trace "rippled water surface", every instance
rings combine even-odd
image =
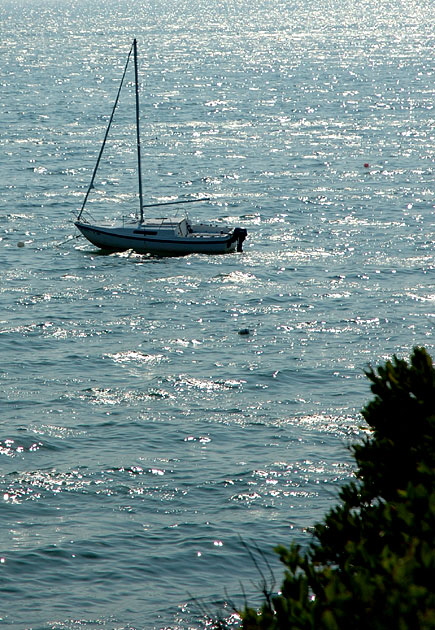
[[[352,478],[353,463],[347,446],[362,436],[361,408],[371,397],[363,369],[395,354],[406,357],[417,343],[433,351],[434,298],[434,30],[431,1],[358,2],[203,1],[175,2],[4,0],[1,6],[0,199],[1,330],[0,535],[0,621],[5,626],[36,629],[119,628],[189,630],[204,627],[204,609],[213,611],[215,602],[257,600],[259,579],[244,542],[266,551],[278,580],[281,573],[271,550],[278,543],[309,541],[307,530],[334,502],[340,485]],[[88,185],[132,38],[138,37],[140,55],[144,193],[149,202],[203,195],[212,201],[192,206],[192,216],[246,227],[249,234],[244,253],[220,257],[148,258],[130,254],[102,255],[77,235],[72,222]],[[90,209],[94,215],[110,217],[136,211],[131,78],[115,120],[114,134]]]

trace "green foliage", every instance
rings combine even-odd
[[[409,363],[396,357],[374,370],[366,371],[375,398],[363,409],[362,414],[372,431],[371,436],[351,448],[357,464],[357,481],[344,486],[340,493],[340,503],[315,527],[313,540],[307,551],[302,552],[299,546],[278,547],[277,552],[285,568],[284,580],[279,595],[268,594],[260,612],[248,607],[241,613],[243,630],[435,630],[435,371],[430,357],[423,348],[415,348]]]

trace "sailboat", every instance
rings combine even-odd
[[[134,40],[128,55],[118,92],[93,174],[81,208],[74,223],[83,236],[95,246],[109,252],[119,252],[131,250],[139,254],[147,254],[163,256],[179,256],[191,254],[221,254],[242,251],[242,245],[247,235],[246,229],[238,227],[234,228],[224,226],[191,222],[188,217],[168,216],[149,218],[145,216],[144,211],[154,207],[209,201],[209,198],[184,199],[143,205],[143,198],[141,164],[141,151],[139,117],[138,60],[136,38]],[[94,186],[95,179],[114,116],[132,53],[134,62],[137,161],[139,212],[133,222],[123,221],[122,225],[96,225],[87,221],[83,216],[88,198]]]

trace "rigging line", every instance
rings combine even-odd
[[[127,60],[122,77],[121,81],[116,98],[105,134],[104,138],[95,167],[93,173],[89,187],[86,194],[80,211],[77,217],[77,220],[80,220],[82,214],[85,208],[86,203],[93,185],[95,178],[99,165],[105,146],[114,115],[119,99],[131,55],[133,49],[133,45],[132,45],[128,54]]]

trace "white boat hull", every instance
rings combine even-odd
[[[149,221],[140,225],[116,227],[107,226],[98,226],[78,221],[74,222],[76,226],[87,240],[97,247],[105,251],[118,252],[132,250],[139,254],[149,254],[163,256],[181,256],[191,254],[224,254],[242,250],[242,244],[246,236],[246,230],[238,228],[232,231],[214,226],[189,224],[186,219],[181,220],[168,220],[164,223]]]

